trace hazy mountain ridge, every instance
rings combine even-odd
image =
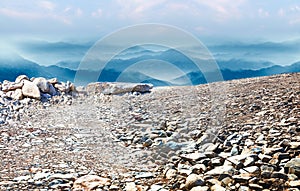
[[[180,85],[199,84],[206,83],[204,75],[198,72],[198,69],[192,61],[186,56],[174,49],[158,49],[139,46],[134,46],[123,51],[108,62],[97,81],[116,81],[121,73],[123,78],[128,77],[124,80],[131,82],[145,82],[152,83],[157,86],[168,85]],[[61,42],[57,43],[34,42],[28,45],[29,49],[26,51],[35,51],[37,55],[42,52],[41,57],[46,54],[50,55],[61,54],[57,56],[65,59],[50,66],[44,65],[38,62],[28,60],[16,54],[10,55],[8,57],[4,55],[0,55],[0,81],[7,80],[13,81],[18,75],[23,74],[30,76],[43,76],[47,78],[56,77],[62,81],[73,81],[77,70],[87,70],[84,74],[97,76],[99,72],[93,70],[93,65],[98,63],[96,59],[85,68],[81,63],[79,57],[87,51],[90,44],[74,44]],[[240,58],[235,58],[233,54],[231,59],[226,59],[226,56],[217,56],[216,61],[223,76],[224,80],[264,76],[282,73],[300,72],[300,62],[294,62],[290,65],[281,66],[271,61],[260,59],[253,59],[248,57]],[[300,49],[297,45],[300,45],[300,41],[293,42],[273,43],[269,42],[258,44],[250,44],[236,43],[211,47],[212,51],[220,50],[213,53],[222,55],[222,50],[226,51],[235,50],[239,51],[244,50],[256,52],[260,50],[265,51],[279,51],[296,50]],[[158,79],[140,70],[134,71],[126,71],[126,69],[137,63],[146,60],[153,60],[150,62],[162,61],[178,68],[183,74],[182,76],[166,79]],[[151,68],[153,71],[163,75],[163,72],[173,72],[171,71],[160,71],[163,69],[156,65],[157,68]],[[210,71],[212,68],[207,67],[209,71],[201,71],[205,73]],[[210,61],[202,60],[204,64]],[[74,58],[70,59],[74,53]],[[62,56],[66,53],[66,57]]]

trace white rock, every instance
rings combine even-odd
[[[24,81],[24,84],[22,88],[22,92],[25,97],[28,97],[40,100],[41,97],[39,88],[33,83],[29,81]]]
[[[76,180],[75,181],[73,187],[74,188],[78,189],[91,190],[99,186],[109,186],[111,184],[111,180],[107,178],[100,177],[96,175],[86,175],[81,177]]]
[[[46,79],[42,77],[37,77],[39,78],[35,78],[33,81],[34,84],[44,93],[50,93],[50,84]]]
[[[24,80],[28,80],[29,82],[29,80],[28,76],[24,75],[19,75],[15,80],[16,83],[19,83],[23,81]]]

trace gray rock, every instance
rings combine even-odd
[[[22,95],[23,93],[24,97],[28,97],[40,100],[41,96],[39,88],[32,82],[28,81],[24,81],[24,84],[22,88]]]
[[[274,172],[271,174],[271,178],[277,178],[282,179],[287,181],[288,179],[288,175],[284,174],[286,173],[278,172]]]
[[[167,171],[165,175],[166,179],[170,179],[169,180],[176,177],[177,171],[174,169],[171,169],[167,170]]]
[[[294,158],[292,159],[286,163],[284,167],[285,173],[294,174],[298,176],[299,178],[300,176],[300,158]]]
[[[194,187],[197,186],[202,186],[206,183],[205,182],[202,177],[196,174],[191,174],[186,178],[185,187],[185,188],[189,190]]]
[[[140,172],[142,173],[138,173],[135,177],[136,179],[145,178],[153,178],[154,177],[153,173],[149,172]]]
[[[180,155],[180,157],[186,160],[192,161],[196,161],[206,158],[206,155],[202,153],[196,152],[194,153],[188,154],[184,154]]]
[[[216,167],[213,169],[205,173],[206,175],[210,175],[214,176],[224,174],[228,174],[233,175],[235,171],[234,167],[233,169],[233,166],[228,165],[228,166],[223,165],[225,166],[220,166]]]
[[[240,173],[249,173],[253,174],[258,173],[260,172],[260,168],[256,166],[251,166],[249,167],[245,167],[247,168],[240,169]]]
[[[97,82],[95,83],[91,83],[87,85],[86,90],[89,93],[94,94],[101,93],[110,95],[113,94],[122,94],[132,92],[136,92],[145,93],[150,91],[153,87],[153,85],[152,84],[132,83],[125,83],[117,82],[105,83]]]

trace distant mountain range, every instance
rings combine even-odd
[[[97,81],[116,81],[121,76],[123,81],[132,82],[145,82],[154,84],[155,86],[178,85],[192,85],[202,84],[207,82],[203,74],[207,72],[215,72],[208,68],[207,71],[200,72],[193,62],[187,57],[176,50],[172,49],[159,49],[136,46],[127,49],[119,54],[109,61],[99,77]],[[97,76],[98,72],[94,70],[93,64],[97,64],[97,60],[87,66],[81,66],[79,59],[71,59],[72,53],[68,48],[67,58],[52,65],[48,66],[26,59],[17,54],[11,54],[8,56],[0,54],[0,81],[7,80],[14,81],[18,75],[25,74],[30,77],[42,76],[47,78],[51,78],[55,77],[62,81],[73,81],[78,70],[84,71],[86,76]],[[283,66],[277,65],[270,61],[258,60],[253,60],[245,58],[245,59],[238,58],[222,59],[216,59],[219,69],[223,76],[224,80],[236,79],[270,75],[283,73],[300,72],[300,62],[294,62],[293,64]],[[36,49],[39,47],[53,53],[54,52],[59,53],[73,44],[57,43],[50,46],[34,45],[29,46],[31,50],[39,52],[44,51]],[[74,45],[73,50],[78,53],[82,54],[87,48],[87,46]],[[169,64],[174,68],[180,70],[181,74],[168,67],[157,64],[158,60]],[[275,45],[266,43],[262,47],[271,49],[272,46],[280,50],[284,49],[284,46]],[[146,60],[151,60],[146,65],[136,66],[136,68],[132,68],[133,64],[141,62]],[[216,49],[235,49],[236,47],[232,45],[227,45],[227,47],[213,47]],[[293,50],[298,48],[288,44]],[[83,81],[81,85],[88,83],[90,81]],[[250,47],[255,49],[254,44]],[[205,63],[208,61],[204,60],[201,62]]]

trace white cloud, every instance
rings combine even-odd
[[[46,14],[42,12],[33,12],[19,11],[12,9],[4,8],[0,8],[0,14],[3,15],[20,20],[20,19],[25,20],[38,20],[49,19],[58,21],[68,25],[71,24],[71,20],[64,16],[53,13],[48,13]]]
[[[296,5],[297,6],[292,6],[290,9],[291,11],[296,12],[300,12],[300,6]]]
[[[165,0],[150,0],[152,1],[146,0],[134,0],[130,1],[124,0],[117,0],[116,2],[119,6],[121,9],[119,12],[119,16],[124,19],[127,18],[136,19],[140,19],[144,18],[150,14],[152,14],[154,13],[150,11],[152,10],[160,5],[165,5],[163,4],[167,1]],[[149,16],[151,17],[155,16],[153,15]]]
[[[69,6],[65,8],[63,12],[66,13],[70,12],[72,8]]]
[[[102,9],[98,8],[100,9],[95,10],[97,11],[92,12],[92,14],[90,14],[94,17],[101,17],[103,13]]]
[[[195,0],[195,2],[201,5],[203,5],[207,7],[216,13],[216,17],[215,19],[219,21],[223,21],[232,18],[236,18],[240,17],[241,14],[240,7],[245,1],[243,0],[237,0],[233,1],[231,0],[216,0],[212,1],[212,0],[205,1],[201,0]]]
[[[80,17],[81,16],[83,15],[83,11],[79,8],[77,8],[76,13],[76,15]]]
[[[27,12],[19,11],[12,9],[4,8],[0,8],[0,14],[10,17],[14,18],[31,19],[37,19],[41,16],[37,14],[32,12]]]
[[[52,11],[55,9],[56,5],[53,3],[49,1],[40,1],[39,3],[38,1],[38,6],[42,8],[47,10]]]
[[[270,13],[267,11],[261,8],[259,9],[258,10],[258,15],[261,17],[265,18],[270,16]]]
[[[278,15],[281,17],[284,17],[286,15],[286,11],[282,8],[281,7],[278,11]]]

